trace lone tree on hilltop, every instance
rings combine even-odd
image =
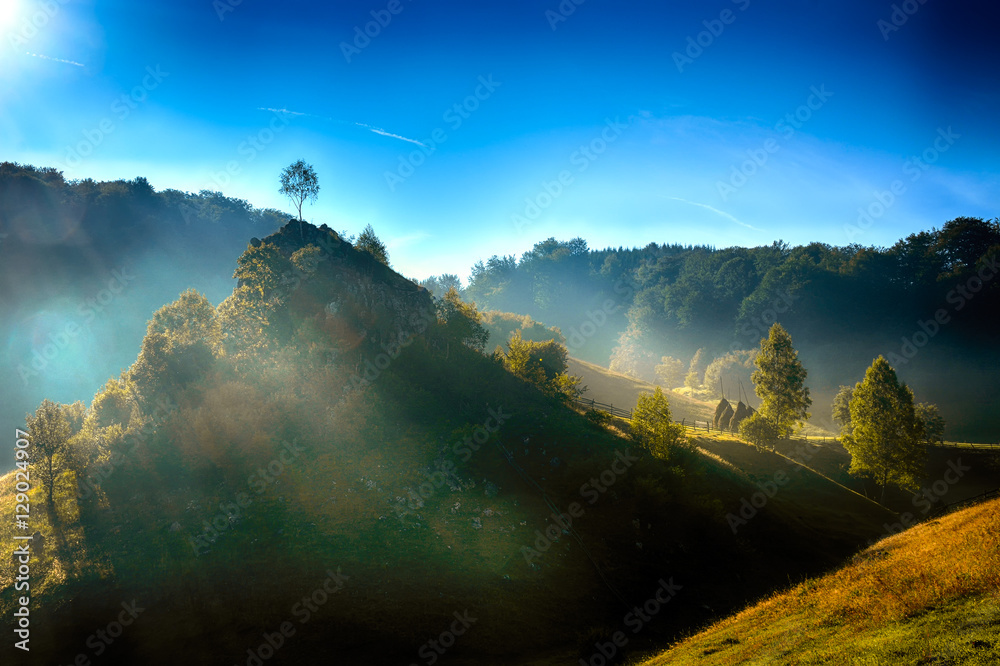
[[[762,401],[759,411],[762,416],[772,421],[781,437],[789,437],[795,426],[809,418],[808,409],[812,403],[808,389],[804,384],[807,372],[798,359],[789,334],[778,322],[771,327],[767,338],[761,340],[759,352],[754,361],[757,369],[751,376],[756,392]]]
[[[70,425],[61,406],[45,398],[33,415],[27,415],[26,422],[35,459],[32,466],[36,474],[46,488],[49,507],[54,506],[54,484],[64,466],[64,458],[68,452],[68,443],[71,433]]]
[[[843,445],[852,456],[850,474],[870,476],[881,486],[880,504],[884,499],[886,486],[891,483],[902,488],[912,489],[917,487],[923,470],[926,453],[923,443],[924,427],[915,410],[912,391],[904,384],[899,383],[894,368],[880,355],[867,370],[864,380],[856,385],[849,403],[851,431],[843,437]]]
[[[302,214],[302,206],[305,201],[315,201],[319,191],[318,177],[313,167],[300,159],[287,167],[281,172],[280,179],[281,187],[279,192],[289,198],[297,209],[301,232]]]

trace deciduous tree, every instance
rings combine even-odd
[[[924,434],[922,425],[915,412],[912,392],[906,385],[899,382],[895,371],[883,357],[879,356],[867,370],[864,380],[856,385],[849,404],[852,432],[843,438],[843,444],[851,455],[850,473],[872,477],[881,487],[880,504],[884,499],[885,489],[890,484],[909,489],[918,487],[924,464],[926,451],[923,445]]]
[[[634,442],[656,457],[666,459],[678,448],[686,446],[687,442],[683,425],[672,421],[668,401],[661,388],[657,387],[652,395],[640,395],[632,415],[631,429]]]
[[[319,191],[318,177],[312,166],[300,159],[282,170],[280,177],[281,188],[279,192],[289,198],[298,211],[298,219],[302,222],[302,206],[305,201],[315,201]]]
[[[68,450],[68,442],[71,435],[71,429],[62,406],[45,398],[34,414],[27,415],[26,423],[30,436],[33,463],[32,468],[36,476],[43,484],[46,490],[49,507],[54,505],[54,484],[63,469],[64,457]]]

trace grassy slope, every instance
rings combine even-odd
[[[672,664],[901,664],[996,664],[1000,656],[1000,502],[996,500],[965,509],[888,538],[857,555],[851,563],[834,573],[793,587],[716,624],[644,663],[648,666]]]
[[[653,384],[611,371],[601,366],[571,357],[568,366],[568,374],[583,377],[583,384],[588,390],[582,397],[629,409],[635,406],[638,396],[645,393],[652,393],[657,387]],[[687,397],[671,391],[666,391],[669,400],[673,418],[678,421],[685,419],[689,422],[696,419],[702,421],[713,418],[715,405]]]

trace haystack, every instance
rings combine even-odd
[[[720,423],[723,415],[728,409],[731,415],[726,419],[731,418],[733,411],[729,402],[723,397],[716,407],[715,413],[713,421],[713,425],[717,428],[723,427]]]
[[[750,408],[741,401],[739,401],[737,407],[728,424],[727,425],[730,431],[736,432],[741,421],[750,416]]]
[[[731,404],[724,400],[725,405],[721,415],[716,419],[715,426],[720,429],[723,429],[727,427],[734,413],[735,413]]]

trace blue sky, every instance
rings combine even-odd
[[[242,0],[50,0],[5,0],[0,13],[0,159],[62,168],[68,178],[114,179],[146,176],[156,189],[218,190],[260,206],[293,210],[277,191],[279,170],[300,157],[315,166],[322,186],[318,202],[303,209],[306,219],[355,234],[369,222],[388,245],[393,267],[411,278],[454,271],[465,279],[473,262],[497,254],[521,254],[542,238],[583,236],[592,247],[643,246],[652,241],[752,246],[774,242],[885,245],[963,214],[993,218],[1000,213],[999,46],[993,34],[999,11],[986,2],[864,2],[728,0],[695,3],[571,1],[435,2],[424,0],[326,2]]]

